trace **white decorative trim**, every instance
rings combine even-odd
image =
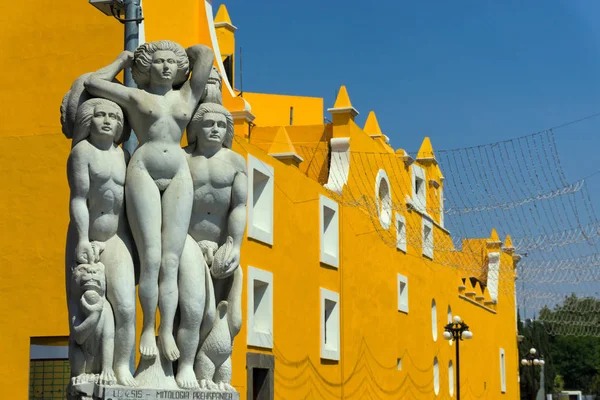
[[[439,220],[439,225],[443,228],[445,225],[445,219],[444,196],[444,192],[443,187],[442,187],[439,192],[439,200],[440,208],[439,212],[440,212],[439,216],[440,222]]]
[[[328,181],[324,186],[325,188],[338,194],[342,194],[343,187],[347,184],[350,164],[350,140],[349,136],[344,138],[333,138],[330,140],[331,154],[331,158]]]
[[[222,81],[232,97],[236,96],[227,76],[223,63],[216,32],[215,24],[213,15],[212,0],[205,0],[205,8],[209,31],[213,50],[214,50],[215,60],[220,73],[222,78]]]
[[[294,152],[284,152],[280,153],[269,153],[269,155],[277,159],[281,160],[290,159],[296,163],[300,163],[304,161],[304,159],[296,153]]]
[[[214,25],[216,29],[221,28],[225,28],[231,31],[231,32],[235,32],[238,28],[230,23],[226,22],[216,22],[218,23],[214,23]]]
[[[354,117],[358,115],[359,114],[358,110],[351,106],[349,107],[329,108],[326,110],[331,114],[341,114],[348,113],[352,115]]]
[[[437,356],[435,356],[433,362],[433,381],[434,391],[435,395],[438,395],[440,390],[440,381],[439,364]]]
[[[422,252],[423,256],[433,259],[434,257],[434,234],[433,225],[432,221],[427,218],[422,218]]]
[[[422,213],[427,213],[427,194],[426,173],[425,169],[420,166],[414,164],[411,166],[412,186],[412,206],[418,211]],[[419,184],[417,188],[417,183]]]
[[[323,359],[335,360],[340,361],[340,317],[339,294],[334,292],[320,287],[320,354]],[[326,308],[327,304],[332,307]]]
[[[336,268],[339,268],[339,208],[338,203],[320,194],[319,207],[320,223],[319,227],[320,249],[320,262]]]
[[[396,237],[397,249],[406,253],[407,251],[407,237],[406,218],[402,215],[396,212],[395,216],[396,220]]]
[[[387,230],[390,227],[392,219],[392,191],[390,182],[388,178],[387,174],[384,169],[380,169],[376,177],[375,182],[375,191],[376,207],[380,223],[383,228]],[[387,186],[387,197],[384,193],[384,198],[380,198],[380,190],[382,189],[381,184],[383,180]]]
[[[438,337],[437,320],[437,307],[435,299],[432,299],[431,306],[431,317],[432,325],[431,323],[433,341],[436,342]]]
[[[409,302],[408,279],[405,275],[397,274],[398,307],[398,311],[403,312],[408,314],[409,310]]]
[[[253,156],[248,154],[248,232],[248,237],[273,246],[273,219],[274,197],[274,168]],[[255,171],[264,176],[263,181],[266,179],[266,183],[258,182],[254,182]],[[262,187],[262,191],[256,200],[254,195],[255,187],[260,183]]]
[[[500,268],[500,252],[493,252],[488,254],[488,268],[487,285],[491,300],[495,303],[499,302],[498,301],[498,291]]]
[[[247,344],[250,345],[265,348],[273,348],[273,273],[249,266],[248,268],[247,295]],[[255,282],[259,282],[264,289],[258,307],[255,307],[255,293]]]
[[[454,396],[455,385],[454,380],[455,382],[455,377],[453,361],[449,359],[448,368],[448,373],[449,393],[450,397]]]
[[[501,391],[502,393],[506,393],[506,379],[505,352],[503,348],[500,348],[500,365],[501,385]]]

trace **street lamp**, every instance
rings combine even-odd
[[[454,316],[451,323],[448,323],[444,328],[445,330],[442,335],[445,340],[453,340],[456,344],[456,386],[457,400],[460,400],[460,368],[459,349],[459,345],[460,341],[464,340],[468,340],[472,339],[473,335],[468,326],[459,316]]]
[[[543,367],[545,363],[543,356],[537,354],[537,350],[535,348],[531,348],[526,356],[521,361],[522,366],[527,367],[533,367],[530,368],[532,379],[532,383],[535,382],[535,367],[539,366]],[[535,399],[535,393],[533,390],[530,395],[531,399]]]
[[[112,16],[117,20],[124,25],[124,49],[132,52],[135,51],[139,44],[139,24],[145,19],[142,17],[141,0],[89,0],[89,3],[108,16]],[[124,144],[124,147],[131,155],[137,146],[137,138],[132,130],[130,137]],[[131,67],[124,70],[124,85],[130,87],[136,87],[135,83],[132,77]],[[120,13],[124,14],[125,18],[119,17]]]

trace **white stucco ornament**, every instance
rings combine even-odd
[[[63,134],[73,142],[67,169],[70,189],[70,220],[66,250],[66,277],[70,333],[69,355],[72,373],[67,395],[73,399],[120,397],[116,388],[138,391],[147,399],[161,398],[186,398],[177,393],[164,397],[164,391],[218,391],[223,399],[236,399],[240,396],[231,386],[231,353],[233,341],[241,326],[241,289],[240,248],[246,225],[247,180],[245,159],[231,150],[233,135],[233,118],[221,104],[222,77],[213,66],[214,54],[208,46],[196,45],[185,49],[177,43],[165,40],[142,44],[134,53],[122,52],[109,66],[78,77],[60,105]],[[143,315],[142,333],[138,340],[141,359],[134,375],[129,366],[135,343],[136,276],[140,278],[138,292]],[[128,136],[130,125],[136,133],[140,143],[131,157],[119,146]],[[138,88],[125,87],[114,78],[129,66]],[[190,145],[184,150],[179,146],[185,131]],[[155,335],[157,310],[161,314],[157,340]],[[177,312],[181,321],[174,325]]]

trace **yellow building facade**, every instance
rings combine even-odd
[[[221,73],[228,78],[223,87],[224,104],[234,115],[236,134],[234,149],[247,158],[249,179],[248,226],[240,263],[244,270],[243,327],[235,342],[233,383],[243,398],[310,399],[454,399],[455,345],[442,339],[443,328],[455,314],[467,321],[475,337],[460,344],[461,399],[519,399],[513,248],[508,237],[501,239],[489,226],[490,238],[464,240],[461,251],[455,249],[443,219],[443,175],[428,137],[414,159],[400,149],[392,149],[372,112],[363,128],[354,123],[356,114],[346,87],[341,87],[335,105],[325,105],[322,98],[238,92],[235,88],[235,26],[224,6],[216,14],[208,0],[178,0],[178,7],[166,7],[160,0],[143,0],[145,41],[167,38],[188,46],[199,42],[214,47]],[[98,12],[83,0],[63,2],[11,2],[0,17],[2,53],[12,68],[0,89],[2,112],[0,166],[5,181],[0,236],[0,322],[2,331],[0,377],[5,398],[62,398],[55,372],[44,372],[43,362],[32,362],[34,345],[63,346],[68,332],[64,276],[64,245],[68,220],[68,189],[65,170],[70,144],[61,133],[59,118],[60,101],[75,77],[103,66],[122,50],[122,25]]]

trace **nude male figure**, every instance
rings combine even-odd
[[[241,328],[241,291],[242,271],[239,267],[241,242],[244,236],[246,221],[247,183],[246,163],[244,158],[230,149],[233,138],[233,121],[230,113],[220,104],[206,103],[200,105],[187,128],[189,146],[185,149],[193,181],[194,193],[191,222],[181,261],[180,292],[179,309],[186,309],[181,314],[181,321],[177,337],[178,341],[192,343],[187,351],[182,351],[177,377],[177,381],[181,387],[197,387],[196,378],[202,388],[217,388],[213,382],[213,377],[218,375],[213,362],[201,350],[194,362],[199,346],[211,332],[216,314],[215,304],[227,300],[227,322],[230,332],[230,344]],[[222,263],[222,271],[211,271],[213,279],[206,273],[214,250],[225,245],[229,237],[230,249]],[[186,284],[192,285],[194,281],[187,276],[193,276],[209,281],[209,289],[204,294],[184,288]],[[225,375],[218,382],[224,382],[221,389],[231,390],[231,361],[228,357],[219,370]],[[214,296],[212,290],[214,284]]]
[[[122,140],[124,119],[120,107],[111,101],[95,98],[86,101],[79,106],[75,122],[74,144],[68,159],[67,172],[70,189],[70,222],[67,235],[66,258],[66,272],[67,296],[71,331],[75,318],[79,313],[80,299],[70,294],[73,271],[78,264],[91,264],[100,262],[105,265],[107,297],[114,311],[115,329],[114,371],[119,385],[138,386],[129,369],[129,364],[135,341],[134,319],[135,313],[135,281],[130,239],[125,213],[124,200],[124,189],[127,155],[118,145]]]

